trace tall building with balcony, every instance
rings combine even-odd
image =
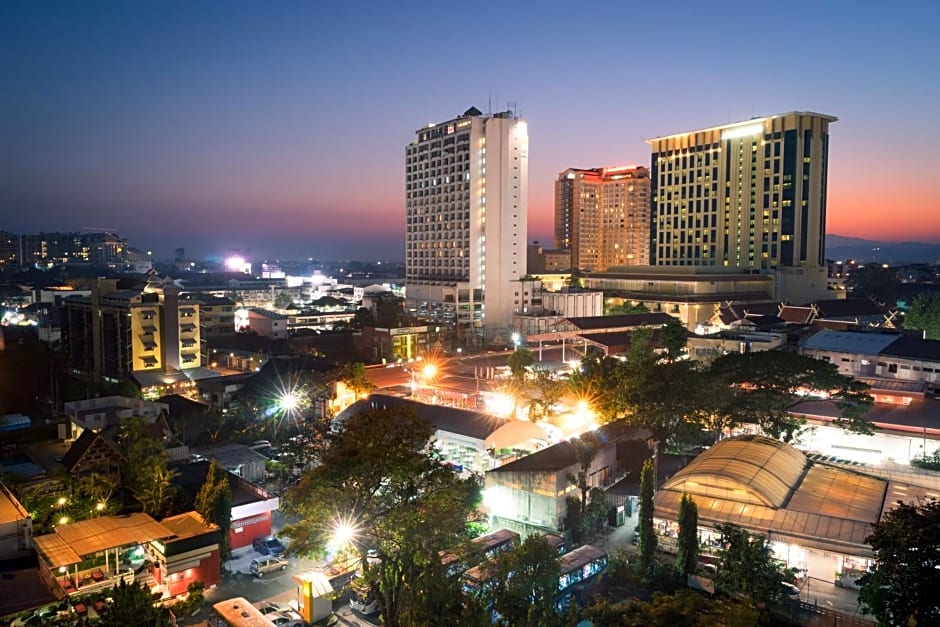
[[[825,272],[824,250],[829,139],[828,126],[838,118],[811,112],[790,112],[651,139],[652,155],[652,264],[659,266],[721,266],[756,271],[774,271],[795,276]]]
[[[406,211],[406,305],[417,318],[454,328],[458,344],[490,342],[510,333],[513,313],[523,308],[518,281],[526,272],[528,153],[527,123],[510,111],[486,115],[472,107],[456,118],[418,129],[405,151]]]
[[[202,363],[200,351],[200,306],[197,301],[180,301],[181,287],[152,273],[144,286],[127,287],[118,279],[99,279],[92,287],[91,295],[63,299],[63,345],[67,354],[67,363],[73,374],[88,380],[103,382],[117,382],[134,378],[144,387],[156,381],[170,380],[165,376],[200,367]]]
[[[641,165],[588,169],[568,169],[560,173],[555,183],[555,248],[571,250],[571,267],[587,271],[602,272],[612,267],[623,266],[649,265],[650,185],[649,170]]]

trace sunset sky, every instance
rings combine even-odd
[[[404,148],[419,126],[452,118],[470,107],[502,109],[512,100],[528,123],[530,140],[529,238],[551,242],[552,180],[565,168],[650,163],[646,138],[798,109],[838,116],[831,128],[828,233],[882,240],[940,242],[940,68],[940,4],[893,4],[861,2],[711,3],[400,2],[45,2],[5,0],[0,8],[0,230],[23,232],[109,228],[163,258],[182,245],[193,257],[250,249],[254,257],[402,259],[404,244]]]

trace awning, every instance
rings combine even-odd
[[[324,573],[315,571],[310,571],[299,575],[293,576],[294,581],[303,587],[309,585],[310,593],[310,597],[315,598],[331,595],[334,591],[329,579]]]

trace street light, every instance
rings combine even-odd
[[[279,401],[281,409],[290,412],[294,411],[299,405],[299,400],[293,392],[287,392],[280,397]]]
[[[518,350],[519,346],[520,346],[521,338],[520,334],[517,332],[513,332],[511,336],[511,339],[513,343],[516,350]]]

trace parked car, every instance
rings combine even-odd
[[[259,578],[262,578],[265,574],[277,571],[282,571],[286,569],[289,564],[287,560],[276,556],[268,556],[266,557],[254,558],[251,563],[249,568],[249,572]]]
[[[790,583],[784,582],[781,583],[783,590],[784,596],[794,600],[799,600],[800,596],[800,588]]]
[[[267,619],[279,627],[305,627],[304,620],[299,616],[296,618],[282,614],[266,614]]]
[[[263,536],[254,538],[253,543],[254,550],[263,555],[272,555],[279,556],[285,553],[285,546],[276,538],[272,536]]]
[[[286,608],[284,608],[272,603],[268,603],[258,608],[260,612],[265,615],[275,613],[279,613],[283,612]]]

